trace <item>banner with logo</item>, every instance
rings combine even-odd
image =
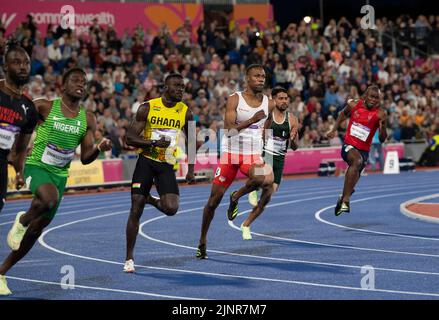
[[[102,160],[103,171],[104,175],[104,181],[107,182],[118,182],[123,180],[123,160],[121,159],[112,159],[108,160]]]
[[[99,184],[104,183],[104,174],[102,162],[101,160],[96,160],[89,165],[84,165],[79,161],[73,161],[70,168],[69,173],[69,177],[67,183],[67,187],[80,185],[95,184]]]
[[[14,31],[19,25],[27,20],[27,14],[32,15],[37,26],[44,38],[48,25],[51,24],[56,28],[62,23],[65,25],[71,25],[70,15],[74,12],[74,24],[77,34],[88,33],[89,28],[93,23],[93,19],[97,19],[99,24],[106,28],[109,25],[113,25],[119,36],[122,36],[125,29],[131,30],[139,24],[145,28],[150,28],[154,34],[158,31],[163,24],[166,24],[173,35],[176,36],[176,31],[188,18],[192,27],[192,38],[196,40],[196,30],[200,23],[204,18],[203,9],[203,5],[197,4],[191,4],[175,3],[171,4],[149,3],[120,3],[114,2],[44,1],[19,0],[9,1],[3,0],[0,7],[0,19],[8,34]]]
[[[109,182],[118,182],[123,180],[123,176],[122,159],[113,159],[109,160],[96,160],[88,165],[84,165],[78,160],[72,161],[69,173],[69,177],[67,183],[67,187],[70,187],[86,185],[97,185]],[[8,167],[8,184],[7,191],[12,192],[16,191],[15,186],[15,170],[10,164]]]
[[[285,164],[283,173],[286,175],[291,174],[316,173],[318,170],[321,162],[326,161],[335,162],[338,168],[344,169],[348,166],[343,160],[341,156],[341,146],[336,146],[334,147],[299,149],[295,151],[290,150],[285,157]],[[215,172],[219,164],[219,160],[214,154],[209,156],[201,155],[197,156],[197,162],[195,166],[195,171],[211,170]],[[384,145],[384,157],[390,151],[397,151],[399,158],[404,156],[404,143],[397,143],[395,144],[390,144]],[[239,178],[245,177],[240,171],[237,176]]]

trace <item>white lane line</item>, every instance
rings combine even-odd
[[[125,200],[131,203],[131,198],[129,192],[121,192],[120,194],[118,193],[112,196],[108,196],[111,194],[104,193],[88,196],[65,196],[62,201],[60,208],[68,208],[73,207],[72,204],[80,203],[81,204],[95,203],[102,199],[107,199],[104,201],[121,201]],[[32,199],[25,200],[20,200],[21,203],[11,202],[7,202],[2,212],[6,212],[22,208],[25,208],[30,205]],[[186,194],[182,193],[180,198],[190,199],[200,197],[200,193],[196,196],[189,195],[193,193]],[[0,217],[4,216],[9,214],[0,214]],[[208,195],[208,192],[203,192],[202,194]]]
[[[61,204],[61,209],[70,208],[71,203],[75,203],[79,202],[82,204],[91,203],[95,203],[99,200],[103,198],[111,200],[115,200],[115,198],[121,198],[117,201],[126,200],[131,202],[130,193],[128,190],[123,192],[101,193],[90,195],[66,195]],[[26,206],[30,205],[32,199],[25,199],[21,200],[16,200],[7,202],[2,212],[7,212],[13,210],[20,209]],[[198,198],[202,195],[209,196],[210,194],[210,190],[208,191],[203,190],[201,193],[197,191],[197,195],[191,195],[194,193],[189,191],[186,192],[182,191],[180,195],[180,199],[187,199]],[[300,191],[323,190],[328,190],[328,187],[323,187],[320,185],[315,185],[315,187],[311,186],[307,186],[306,188],[300,188]],[[292,186],[283,188],[277,193],[288,193],[293,190],[297,191],[299,186]],[[5,216],[11,215],[13,214],[0,214],[0,217]],[[108,195],[113,195],[109,198]]]
[[[226,255],[242,257],[253,258],[264,260],[294,263],[318,265],[344,268],[361,269],[365,266],[352,265],[333,263],[329,263],[316,261],[300,260],[284,258],[278,258],[263,256],[249,254],[245,254],[230,252],[226,251],[214,250],[209,249],[208,252],[216,253]],[[140,225],[139,230],[139,235],[145,238],[154,242],[165,244],[171,246],[178,247],[191,250],[197,250],[197,247],[193,247],[170,242],[154,238],[146,234],[143,230],[145,225],[154,222],[164,217],[156,217],[146,221]],[[413,274],[430,275],[439,276],[439,272],[434,272],[400,269],[386,268],[374,267],[375,270],[385,271],[392,272]],[[201,208],[193,208],[185,211],[187,212],[199,209]],[[239,228],[233,225],[234,228],[240,230]],[[225,204],[219,206],[225,206]]]
[[[127,207],[127,203],[126,205],[125,203],[123,204],[119,204],[108,206],[97,207],[91,208],[87,208],[80,210],[69,211],[61,213],[57,213],[56,216],[62,216],[74,214],[78,213],[82,213],[85,211],[97,210],[108,209],[112,209],[116,207]],[[203,202],[207,201],[204,198],[203,200],[185,201],[180,203],[180,205]],[[0,226],[5,225],[13,224],[14,220],[10,221],[6,222],[0,223]],[[149,208],[150,207],[146,207],[145,210]],[[129,204],[128,204],[129,207],[131,205]],[[14,216],[16,215],[15,213]]]
[[[432,223],[439,223],[439,218],[421,214],[415,212],[408,209],[408,206],[412,204],[420,202],[426,200],[434,199],[439,197],[439,194],[431,194],[433,195],[429,195],[409,200],[403,203],[401,203],[400,207],[400,211],[406,216],[410,218],[424,221]],[[424,204],[439,205],[439,203],[427,203],[423,202],[422,204]]]
[[[119,193],[102,193],[94,195],[74,196],[66,196],[63,200],[60,207],[61,210],[70,208],[79,207],[85,204],[99,202],[102,198],[106,199],[105,202],[112,201],[121,201],[126,200],[129,206],[131,203],[130,192],[121,192]],[[314,187],[307,186],[306,188],[300,188],[299,186],[296,185],[292,186],[284,187],[276,193],[274,197],[284,198],[282,197],[292,196],[307,195],[311,193],[307,192],[296,192],[292,195],[290,191],[312,191],[311,194],[328,192],[332,191],[334,189],[329,186],[324,187],[317,185]],[[22,209],[26,209],[30,204],[31,199],[19,201],[24,203],[7,203],[0,217],[16,215],[16,212],[12,213],[5,213],[13,210]],[[190,195],[193,193],[181,194],[180,199],[187,199],[198,198],[202,195],[208,196],[211,192],[205,192],[197,193],[197,195]],[[437,185],[436,181],[429,182],[415,183],[410,184],[410,186],[417,187],[427,185]],[[363,187],[360,187],[359,191],[372,189],[377,187],[367,185]],[[394,183],[386,185],[381,185],[381,187],[394,186]],[[108,199],[108,194],[115,194]],[[75,204],[79,202],[81,204]],[[281,195],[286,194],[285,196]]]
[[[299,260],[280,258],[275,258],[253,255],[239,254],[230,252],[215,250],[209,250],[207,251],[222,254],[235,256],[252,257],[269,260],[288,262],[294,262],[308,264],[313,264],[338,267],[353,268],[361,269],[364,266],[346,265],[342,264],[326,263],[313,261]],[[149,240],[168,245],[178,247],[184,248],[192,250],[196,250],[198,248],[178,244],[170,242],[157,239],[150,236],[144,233],[143,229],[145,225],[161,219],[165,217],[159,216],[148,220],[141,224],[139,230],[139,234],[143,237]],[[423,271],[407,270],[403,269],[381,268],[374,268],[378,270],[393,272],[410,273],[416,274],[433,275],[439,275],[439,273]],[[316,198],[309,198],[311,199],[306,199],[284,202],[266,206],[269,207],[288,204],[296,202],[306,201],[310,200],[314,200]],[[181,213],[189,212],[201,209],[203,209],[202,207],[182,211]],[[229,225],[235,229],[240,231],[240,228],[233,224],[233,222],[229,222]],[[252,210],[247,210],[238,214],[239,216],[250,212]],[[296,242],[302,242],[299,240],[291,239],[287,239]],[[286,240],[286,238],[282,238],[276,237],[276,239]],[[229,204],[222,204],[218,207],[224,206]],[[260,235],[260,234],[252,232],[253,234]],[[314,243],[304,242],[310,244],[316,244]],[[272,237],[273,236],[265,235],[264,236]],[[347,248],[351,249],[354,247],[349,247]],[[389,195],[390,197],[395,195]]]
[[[126,204],[118,204],[107,206],[106,206],[91,208],[85,208],[86,209],[92,211],[90,210],[94,210],[111,209],[117,207],[122,207],[122,206],[126,207]],[[64,212],[58,214],[57,212],[56,216],[72,215],[70,214],[82,213],[85,211],[84,208],[81,210],[77,210]],[[11,224],[15,221],[13,220],[11,221],[0,223],[0,226],[5,225]],[[15,213],[14,216],[16,215]]]
[[[82,210],[78,210],[75,212],[84,212],[88,204],[89,205],[99,203],[96,201],[92,201],[94,202],[86,203],[82,202],[74,205],[65,205],[61,204],[58,210],[58,211],[62,211],[66,209],[79,208],[83,207],[82,208]],[[112,206],[119,206],[123,205],[126,206],[131,204],[128,202],[121,204],[121,200],[117,199],[109,199],[101,202],[106,204],[111,203],[117,203]],[[14,216],[19,212],[17,211],[17,212],[4,214],[0,215],[3,217],[7,217]],[[22,208],[24,212],[26,210],[30,207],[30,206]],[[105,208],[103,207],[99,207],[96,209],[101,208]]]
[[[359,194],[365,193],[369,190],[379,192],[377,191],[382,190],[386,191],[388,187],[392,187],[392,190],[405,189],[409,187],[417,187],[436,186],[439,184],[435,183],[418,183],[420,184],[415,184],[405,185],[402,187],[394,187],[394,184],[386,185],[380,185],[378,189],[376,186],[363,187],[358,189],[357,190],[356,195],[361,195]],[[335,190],[328,190],[328,188],[325,188],[326,191],[314,191],[318,189],[313,189],[313,192],[293,194],[290,193],[285,195],[277,195],[281,192],[276,192],[272,199],[276,199],[292,197],[298,195],[302,196],[303,195],[310,195],[323,194],[328,193],[333,191]]]
[[[74,214],[79,213],[83,213],[84,211],[92,209],[92,210],[111,209],[115,207],[127,206],[131,206],[130,200],[128,203],[118,204],[113,205],[109,206],[105,206],[92,208],[87,208],[79,210],[70,211],[59,213],[55,216],[61,216]],[[274,196],[273,199],[280,198],[286,198],[284,197],[293,198],[313,194],[328,193],[332,191],[328,190],[326,191],[315,192],[307,193],[300,193],[290,194],[282,196]],[[67,207],[69,206],[60,207],[58,211],[62,211],[65,209],[75,207],[83,207],[83,203],[73,206]],[[179,204],[186,204],[202,202],[208,201],[203,198],[203,200],[197,200],[188,202],[186,201]],[[0,226],[12,224],[14,220],[1,223],[0,222]],[[0,217],[5,216],[14,216],[18,213],[14,213],[12,214],[4,214],[0,215]],[[192,198],[200,198],[200,195],[191,197]],[[188,198],[184,196],[183,200],[187,200]],[[109,200],[104,202],[107,203],[112,200]],[[119,202],[121,200],[113,200]]]
[[[68,285],[56,282],[39,280],[26,278],[9,276],[6,276],[7,279],[22,281],[27,282],[52,285],[59,286],[62,291],[66,289],[61,289],[61,285],[67,287],[65,288],[74,289],[78,288],[91,290],[112,292],[130,294],[154,297],[170,299],[193,300],[203,300],[199,299],[190,297],[181,296],[165,295],[148,292],[136,291],[117,289],[112,288],[98,287],[80,285],[74,284],[76,285]],[[12,294],[11,298],[15,297]],[[70,292],[72,291],[67,291]]]
[[[417,239],[433,241],[439,241],[439,238],[425,237],[419,236],[407,235],[396,233],[392,233],[362,229],[350,227],[343,225],[330,222],[322,218],[321,214],[325,211],[335,207],[335,205],[332,205],[319,210],[315,214],[315,218],[319,221],[325,224],[333,226],[339,228],[357,231],[367,233],[389,236],[404,238]],[[352,201],[350,203],[355,203],[384,198],[395,196],[411,194],[412,193],[421,193],[418,191],[408,193],[400,193],[384,195],[365,198]],[[432,190],[431,189],[421,192],[429,192]]]
[[[355,290],[364,290],[360,288],[350,287],[346,287],[329,285],[308,283],[287,280],[287,283],[291,283],[317,286],[321,287],[325,287],[330,286],[328,287],[335,288],[333,287]],[[379,289],[375,290],[379,292],[396,293],[401,293],[415,295],[427,295],[438,296],[438,294],[432,293],[421,293],[400,291],[384,290]],[[56,252],[63,254],[72,256],[81,257],[77,255],[73,255],[50,247],[47,244],[42,246],[44,246],[50,250],[54,250]],[[73,223],[70,223],[55,227],[48,230],[41,236],[40,241],[44,240],[43,237],[50,231],[72,224]],[[89,257],[81,256],[85,259],[91,259],[91,260],[104,262],[122,265],[122,263],[113,262],[109,261],[104,261],[101,259],[97,259]],[[192,271],[186,270],[173,269],[165,268],[167,270],[173,271],[193,273]],[[285,282],[284,280],[266,279],[267,281],[278,282]],[[231,277],[235,277],[242,278],[242,276],[221,275],[219,276]],[[163,268],[152,267],[142,266],[148,268],[155,269],[159,269],[163,270]],[[194,210],[198,210],[201,208],[195,208]],[[94,217],[91,219],[96,219],[98,217]],[[256,277],[254,277],[248,277],[252,279]],[[209,274],[207,273],[201,273],[204,274]],[[103,218],[101,216],[98,218]]]
[[[363,247],[330,244],[318,242],[306,241],[282,237],[268,235],[255,232],[252,231],[251,233],[258,236],[273,239],[289,242],[307,244],[326,247],[338,248],[354,250],[375,252],[384,253],[388,253],[405,255],[414,256],[431,257],[438,258],[439,255],[433,254],[419,253],[400,251],[379,249]],[[274,207],[297,202],[299,201],[288,201],[266,206]],[[427,191],[422,191],[407,192],[398,194],[399,195],[413,194]],[[241,229],[232,223],[228,223],[231,227],[237,230]],[[303,199],[306,200],[312,200],[325,197],[317,197],[315,198]],[[243,214],[249,212],[249,210],[242,213]]]
[[[419,296],[424,296],[439,297],[439,293],[437,293],[402,291],[395,290],[377,289],[369,290],[358,287],[343,286],[301,281],[258,277],[235,275],[220,273],[206,272],[190,270],[171,268],[156,267],[143,265],[136,265],[137,267],[146,269],[192,274],[212,276],[226,278],[244,279],[249,280],[288,284],[300,285],[324,288],[339,289],[357,291],[385,293],[410,295]],[[44,232],[39,239],[39,243],[48,250],[56,252],[63,255],[80,258],[88,260],[118,265],[123,265],[123,263],[74,254],[63,251],[50,246],[44,241],[44,237],[50,232],[54,230],[78,223],[118,215],[116,214],[127,213],[125,212],[118,212],[74,221],[58,226],[49,229]],[[190,210],[198,210],[198,208],[190,209],[184,211],[188,212]]]

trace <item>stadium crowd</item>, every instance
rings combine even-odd
[[[96,114],[98,122],[97,139],[107,136],[113,141],[113,157],[135,152],[125,144],[126,129],[142,102],[159,96],[164,77],[171,72],[181,72],[187,85],[184,99],[195,115],[198,129],[209,128],[217,130],[222,127],[226,101],[231,92],[243,89],[245,67],[254,63],[264,64],[268,73],[267,94],[275,84],[288,88],[291,99],[289,111],[298,117],[302,125],[300,132],[300,147],[340,145],[343,132],[329,142],[325,137],[347,97],[358,98],[369,84],[379,84],[384,97],[383,104],[387,111],[391,141],[401,141],[430,138],[439,126],[439,16],[420,16],[415,19],[405,15],[391,21],[385,18],[376,20],[376,29],[368,30],[361,29],[360,18],[350,22],[345,18],[323,25],[318,21],[291,23],[284,31],[272,20],[264,28],[251,17],[246,28],[233,23],[225,28],[214,21],[207,25],[203,23],[194,31],[189,19],[173,35],[166,25],[162,25],[157,35],[139,24],[119,37],[112,26],[98,25],[96,20],[87,34],[77,35],[70,30],[49,26],[45,38],[38,30],[31,16],[7,37],[0,21],[0,50],[4,50],[4,44],[9,37],[17,38],[32,58],[32,78],[27,90],[32,98],[44,97],[50,99],[60,95],[61,77],[63,71],[76,65],[86,71],[90,84],[89,93],[83,105]]]

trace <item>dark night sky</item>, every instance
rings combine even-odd
[[[377,18],[384,16],[389,18],[393,18],[401,14],[409,13],[415,17],[419,14],[439,14],[439,1],[435,0],[369,0],[370,5],[374,6],[375,12]],[[320,0],[270,0],[274,7],[274,11],[275,17],[279,24],[284,27],[293,21],[297,22],[307,15],[320,17],[320,11],[319,6]],[[361,16],[360,10],[362,6],[366,4],[366,0],[323,0],[324,14],[325,25],[332,18],[338,18],[345,15],[350,21],[352,17]]]

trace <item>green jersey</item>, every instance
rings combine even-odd
[[[74,157],[76,148],[81,142],[87,131],[87,122],[85,109],[81,106],[78,115],[74,118],[68,118],[63,115],[61,108],[61,99],[54,99],[51,110],[47,118],[43,124],[39,125],[36,131],[36,137],[31,155],[26,159],[26,164],[38,166],[44,168],[50,172],[58,175],[67,177],[70,164]]]
[[[289,115],[286,111],[284,121],[281,123],[277,123],[274,118],[269,128],[272,130],[272,135],[269,131],[266,137],[266,141],[264,147],[264,152],[272,155],[278,157],[284,158],[288,150],[291,129],[289,121]]]

